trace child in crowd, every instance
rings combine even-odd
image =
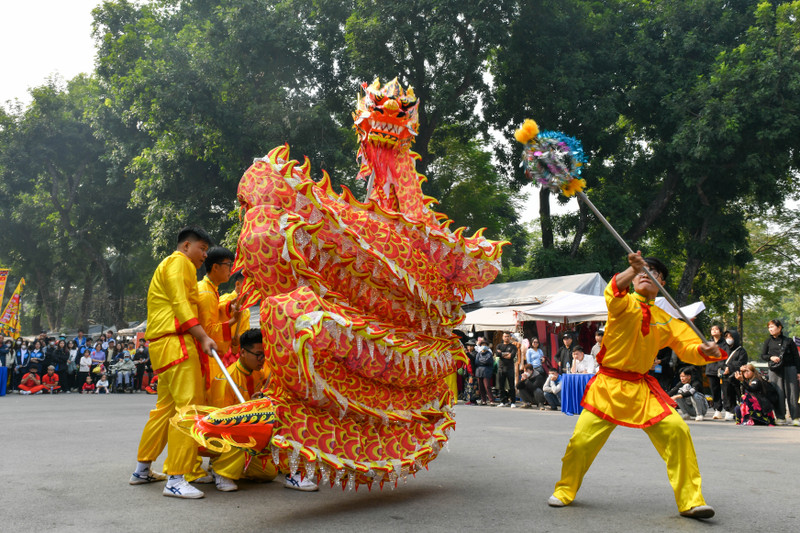
[[[86,376],[85,381],[82,387],[81,392],[83,394],[90,394],[95,392],[95,386],[91,376]]]
[[[107,379],[107,374],[103,373],[98,381],[96,385],[95,394],[109,394],[109,383]]]

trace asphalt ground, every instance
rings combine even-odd
[[[1,454],[0,531],[9,532],[214,532],[301,531],[305,532],[442,531],[552,532],[635,531],[798,531],[800,473],[800,427],[739,427],[724,421],[689,422],[701,469],[705,499],[718,511],[715,519],[700,521],[679,517],[664,465],[643,431],[618,427],[588,473],[573,505],[555,510],[545,504],[560,473],[560,460],[577,419],[558,412],[458,405],[457,427],[446,450],[424,471],[393,489],[346,492],[338,488],[305,493],[284,489],[281,481],[262,484],[241,482],[238,493],[221,493],[211,485],[199,485],[207,494],[202,500],[179,500],[162,496],[163,483],[132,487],[127,483],[134,465],[139,436],[155,397],[147,395],[93,395],[23,396],[12,394],[0,399]]]

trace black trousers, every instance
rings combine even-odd
[[[516,399],[516,390],[514,382],[514,367],[510,365],[506,367],[502,366],[498,367],[496,387],[502,403],[514,403]]]
[[[708,379],[712,398],[712,405],[715,411],[723,411],[722,393],[722,389],[721,385],[720,378],[716,376],[708,375]]]

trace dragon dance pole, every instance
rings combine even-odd
[[[708,342],[706,338],[693,322],[684,314],[679,305],[648,269],[644,269],[645,273],[656,286],[670,304],[677,312],[682,320],[690,326],[697,335],[704,343]],[[588,206],[600,221],[609,231],[622,246],[629,255],[635,253],[619,234],[590,200],[583,191],[577,191],[575,195]]]
[[[240,391],[238,387],[231,377],[216,351],[212,349],[211,354],[217,363],[226,379],[231,387],[240,403],[244,403],[245,400]]]
[[[635,253],[583,192],[586,183],[581,177],[582,166],[588,161],[579,140],[556,131],[540,131],[535,121],[527,119],[515,133],[516,140],[524,145],[522,163],[526,174],[534,183],[555,193],[561,192],[568,197],[576,195],[587,205],[602,223],[629,254]],[[673,307],[679,315],[704,343],[708,342],[702,333],[690,319],[684,314],[675,300],[655,278],[648,269],[644,269],[646,274]]]

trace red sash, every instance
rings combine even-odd
[[[614,378],[632,382],[636,381],[643,380],[654,395],[665,403],[673,407],[677,406],[676,402],[665,392],[658,382],[655,377],[647,373],[643,374],[629,371],[625,371],[607,367],[600,366],[598,373],[609,376]]]

